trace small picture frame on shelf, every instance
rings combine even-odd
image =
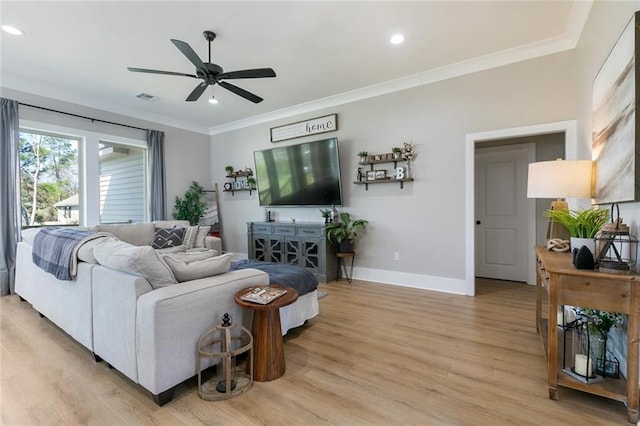
[[[376,179],[376,171],[367,171],[366,174],[366,180],[368,181],[372,181]]]
[[[382,180],[386,178],[386,170],[375,170],[375,180]]]

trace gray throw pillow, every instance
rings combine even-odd
[[[184,228],[155,228],[155,234],[152,246],[155,249],[164,249],[164,248],[180,246],[183,241],[185,230]]]

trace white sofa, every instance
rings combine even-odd
[[[172,399],[174,387],[195,374],[195,347],[200,336],[221,320],[223,313],[229,313],[235,321],[249,327],[252,313],[237,306],[233,297],[236,292],[248,286],[269,284],[269,275],[256,269],[245,269],[153,289],[150,283],[143,277],[112,269],[97,263],[79,262],[75,279],[71,281],[63,281],[37,267],[32,260],[32,243],[25,241],[18,243],[15,290],[18,295],[32,304],[33,308],[46,317],[100,358],[149,391],[160,406]],[[313,292],[301,297],[298,302],[281,309],[283,335],[289,328],[301,325],[318,313],[317,293]],[[136,228],[135,224],[116,233],[121,240],[142,243],[146,241],[139,232],[128,231]],[[108,230],[105,225],[100,227],[100,231]],[[209,245],[219,243],[212,240]]]

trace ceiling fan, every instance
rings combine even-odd
[[[135,72],[181,76],[201,79],[202,81],[189,95],[185,100],[189,102],[198,100],[208,86],[218,85],[252,102],[257,103],[262,102],[262,98],[235,85],[228,83],[223,80],[238,79],[276,77],[275,71],[271,68],[261,68],[224,72],[222,67],[211,62],[211,42],[216,38],[216,34],[211,31],[204,31],[203,36],[209,43],[209,59],[207,63],[203,62],[190,46],[188,43],[179,40],[171,39],[171,41],[196,68],[195,74],[190,74],[175,72],[130,67],[126,68],[130,71]]]

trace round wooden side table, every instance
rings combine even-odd
[[[254,341],[254,381],[264,382],[274,380],[284,375],[286,369],[284,351],[284,343],[281,328],[279,308],[292,304],[299,298],[296,289],[276,284],[268,286],[286,289],[286,293],[269,303],[264,305],[243,300],[241,297],[256,286],[243,289],[235,294],[235,302],[240,306],[254,311],[251,330]]]

